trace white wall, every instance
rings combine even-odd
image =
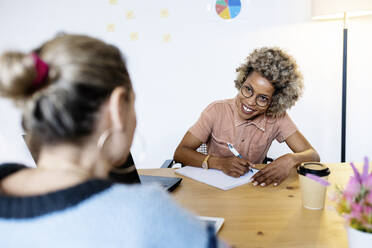
[[[214,0],[201,0],[175,1],[167,0],[149,1],[117,0],[117,4],[111,5],[109,1],[77,0],[52,1],[42,0],[0,1],[0,51],[11,48],[29,50],[60,31],[89,34],[103,39],[120,47],[126,56],[137,96],[138,127],[133,152],[139,168],[159,167],[165,159],[171,158],[175,148],[188,128],[196,121],[203,108],[214,100],[234,97],[237,92],[234,88],[235,69],[254,48],[264,46],[279,46],[284,48],[296,58],[305,78],[305,95],[289,113],[300,129],[319,152],[323,161],[338,162],[340,157],[341,83],[342,57],[342,21],[311,22],[311,0],[260,0],[242,1],[243,7],[238,17],[231,21],[224,21],[214,13]],[[372,155],[371,133],[368,124],[371,120],[369,108],[372,102],[368,89],[372,89],[370,62],[372,55],[372,18],[362,18],[350,21],[349,42],[347,160],[360,161],[364,155]],[[3,99],[0,103],[0,132],[19,133],[19,115]],[[275,158],[287,150],[284,144],[274,144],[269,154]],[[110,23],[115,24],[115,31],[109,33],[106,29]],[[165,8],[169,13],[169,17],[161,17],[160,13]],[[133,11],[134,19],[125,19],[128,11]],[[163,42],[164,34],[171,34],[170,42]],[[131,33],[138,33],[138,40],[130,40]]]

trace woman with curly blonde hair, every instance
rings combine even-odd
[[[303,86],[303,78],[294,59],[289,55],[279,48],[272,48],[264,47],[255,50],[248,56],[246,62],[237,69],[238,75],[234,85],[239,91],[235,98],[213,102],[203,111],[198,121],[189,129],[175,151],[174,160],[181,163],[206,169],[211,168],[218,169],[231,176],[236,177],[242,176],[255,164],[263,163],[269,149],[274,139],[281,143],[285,141],[293,152],[284,155],[276,159],[269,165],[254,175],[253,180],[253,185],[265,186],[273,183],[275,187],[288,177],[290,169],[306,161],[320,161],[319,155],[298,129],[286,112],[286,110],[293,106],[302,94]],[[196,149],[205,142],[209,151],[207,155],[197,152]],[[234,155],[228,147],[228,143],[232,144],[239,154]]]

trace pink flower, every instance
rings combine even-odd
[[[368,172],[369,166],[369,162],[367,157],[365,157],[364,161],[363,172],[361,176],[361,184],[363,184],[367,182],[368,178]]]
[[[367,215],[371,215],[372,213],[372,207],[368,206],[363,206],[363,214],[369,216]]]
[[[352,203],[351,206],[351,211],[350,215],[354,218],[359,220],[360,219],[361,219],[363,208],[360,204],[356,203]]]
[[[372,171],[369,176],[368,175],[367,179],[364,184],[365,188],[370,189],[368,190],[372,191]]]
[[[354,176],[351,176],[349,181],[346,187],[343,192],[344,197],[350,202],[352,202],[357,195],[359,194],[361,186],[358,179]]]
[[[371,190],[368,195],[367,195],[365,199],[366,203],[370,204],[371,206],[372,204],[372,190]]]
[[[357,181],[357,182],[362,183],[362,179],[361,176],[353,163],[351,161],[350,165],[352,168],[354,172],[354,175]]]
[[[359,230],[370,232],[372,233],[372,225],[371,221],[372,217],[372,172],[368,174],[369,165],[368,158],[365,157],[362,174],[358,171],[353,163],[350,164],[354,172],[354,175],[350,177],[349,181],[347,185],[343,190],[337,187],[337,193],[339,197],[333,196],[333,201],[335,201],[337,205],[337,210],[345,219],[348,225],[351,225],[355,228]]]

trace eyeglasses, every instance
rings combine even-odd
[[[271,100],[268,96],[264,95],[257,95],[255,101],[256,99],[256,104],[261,107],[265,107],[269,104]],[[253,96],[254,94],[254,89],[249,85],[243,85],[240,90],[242,94],[245,98],[249,98]]]

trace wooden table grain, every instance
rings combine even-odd
[[[324,210],[309,210],[302,207],[298,176],[294,169],[288,179],[277,187],[271,186],[266,187],[254,186],[248,184],[226,191],[221,190],[174,173],[174,169],[140,169],[139,174],[178,177],[184,178],[179,186],[171,195],[180,205],[197,215],[221,217],[225,218],[225,222],[219,233],[219,237],[235,247],[244,247],[261,248],[265,247],[292,248],[344,248],[348,247],[347,236],[343,220],[333,208],[334,204],[327,196]],[[328,193],[335,192],[335,183],[344,187],[353,171],[348,164],[327,164],[331,171],[329,181],[333,184],[328,189]],[[361,168],[361,165],[356,165]]]

